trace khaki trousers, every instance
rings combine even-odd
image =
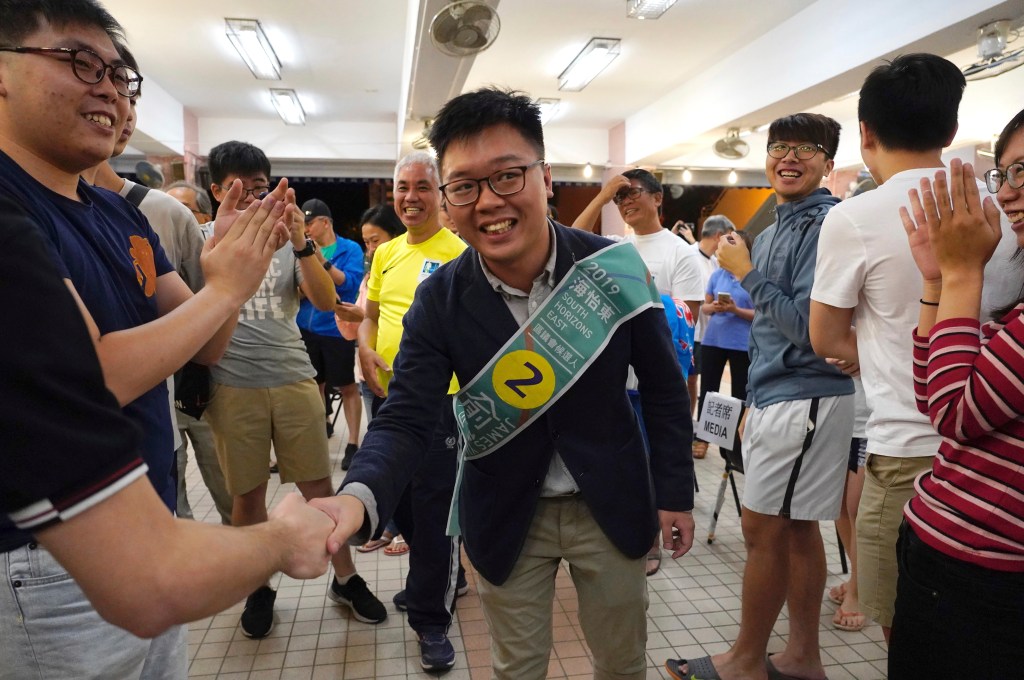
[[[896,596],[897,572],[897,554],[896,545],[904,507],[915,494],[914,481],[920,474],[932,468],[933,456],[898,458],[869,453],[865,467],[865,481],[856,523],[858,593],[862,610],[884,628],[892,626]]]
[[[562,559],[566,560],[578,595],[580,625],[594,658],[594,679],[642,679],[646,677],[645,653],[648,598],[645,571],[645,558],[631,559],[622,554],[610,541],[595,521],[581,495],[540,499],[523,549],[508,580],[500,587],[478,578],[478,588],[492,640],[493,677],[499,680],[541,680],[547,676],[552,644],[552,608],[557,570]]]

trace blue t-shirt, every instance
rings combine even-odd
[[[663,304],[677,357],[684,377],[688,377],[689,371],[693,361],[693,349],[695,322],[688,306],[683,302],[675,300],[666,294],[662,294],[661,299]]]
[[[46,237],[60,275],[71,280],[102,334],[136,327],[154,320],[159,316],[155,294],[158,276],[174,271],[147,220],[139,210],[117,194],[79,181],[77,202],[57,194],[36,181],[4,153],[0,151],[0,195],[8,196],[23,208],[39,226]],[[161,382],[122,408],[125,415],[139,426],[143,434],[141,456],[148,466],[148,476],[155,489],[170,510],[176,509],[176,469],[171,418],[165,381]],[[60,404],[54,404],[56,417],[60,417]]]
[[[326,260],[332,263],[334,267],[344,272],[346,278],[344,284],[335,287],[337,297],[344,302],[354,303],[358,296],[358,290],[364,274],[363,251],[354,241],[339,237],[333,245],[322,248]],[[308,299],[302,298],[297,318],[297,324],[300,328],[320,335],[332,337],[341,337],[335,319],[333,310],[327,311],[318,310]]]
[[[726,312],[713,314],[709,318],[702,344],[723,349],[742,351],[748,351],[751,322],[741,318],[734,314]],[[729,293],[737,307],[752,310],[754,306],[749,294],[729,271],[719,268],[709,278],[706,291],[714,300],[720,292]]]

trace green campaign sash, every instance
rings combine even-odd
[[[454,396],[454,410],[462,441],[455,490],[449,514],[448,535],[460,535],[458,504],[465,462],[482,458],[498,450],[539,417],[564,394],[599,356],[619,326],[648,308],[661,306],[660,296],[642,259],[633,244],[620,242],[611,245],[575,263],[544,302],[474,378]]]

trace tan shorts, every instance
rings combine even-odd
[[[243,495],[269,480],[271,441],[277,458],[282,483],[315,481],[331,476],[324,416],[324,407],[317,385],[313,378],[279,387],[267,388],[240,388],[213,383],[210,404],[204,414],[213,431],[217,457],[223,471],[228,491],[233,495]]]
[[[922,473],[931,469],[933,456],[898,458],[869,453],[865,466],[865,482],[857,517],[856,527],[858,594],[862,610],[882,626],[892,627],[897,579],[896,544],[905,504],[915,495],[914,480]]]

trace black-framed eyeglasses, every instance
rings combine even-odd
[[[59,58],[64,55],[68,56],[74,75],[81,81],[88,84],[98,84],[109,71],[111,80],[119,95],[131,98],[138,95],[143,77],[135,69],[123,64],[108,64],[96,53],[88,49],[72,48],[15,47],[0,47],[0,51],[27,54],[37,54]]]
[[[479,198],[481,191],[481,186],[485,181],[496,195],[507,196],[521,192],[525,187],[525,175],[530,168],[545,163],[543,158],[527,165],[510,167],[499,170],[484,178],[474,179],[467,178],[454,180],[445,184],[440,187],[443,197],[450,205],[459,207],[475,203]]]
[[[993,194],[997,193],[1005,180],[1011,188],[1018,189],[1024,187],[1024,163],[1019,162],[1011,164],[1005,168],[1005,170],[997,168],[987,171],[984,175],[985,180],[988,191]]]
[[[773,158],[783,159],[793,150],[797,159],[802,160],[808,160],[812,158],[820,151],[828,155],[824,147],[819,144],[802,144],[793,146],[780,142],[770,142],[767,146],[767,154]]]
[[[242,187],[241,192],[240,200],[246,200],[247,196],[252,196],[254,200],[261,200],[269,194],[270,186],[257,186],[252,188],[248,188]],[[222,191],[227,192],[230,188],[230,184],[226,185],[217,185]]]
[[[621,190],[611,199],[615,205],[619,205],[628,199],[631,200],[636,200],[644,192],[649,190],[642,187],[634,187],[636,186]]]

